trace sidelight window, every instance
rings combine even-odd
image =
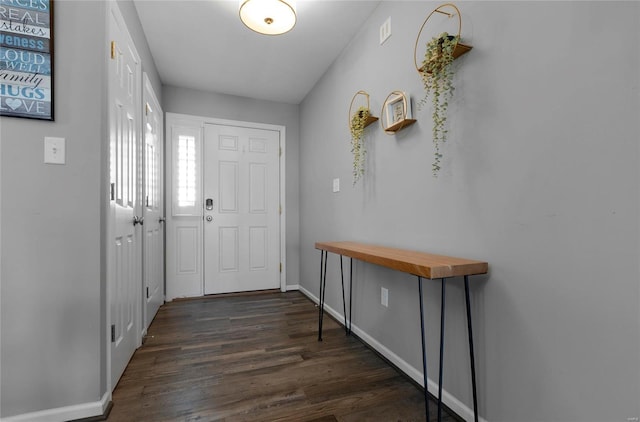
[[[180,136],[178,139],[178,155],[177,159],[178,175],[178,207],[194,207],[196,200],[196,161],[195,138],[191,136]]]
[[[185,216],[194,215],[201,215],[200,199],[200,170],[199,166],[200,160],[200,150],[199,133],[189,129],[174,128],[177,132],[173,138],[173,215],[181,215]]]

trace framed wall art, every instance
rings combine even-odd
[[[0,116],[19,117],[54,121],[53,68],[54,61],[53,50],[53,0],[0,0]]]

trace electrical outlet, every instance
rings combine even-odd
[[[391,35],[391,17],[388,17],[385,21],[380,27],[380,45],[382,45]]]
[[[388,289],[381,287],[381,304],[386,307],[388,307]]]

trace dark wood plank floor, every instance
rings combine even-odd
[[[347,337],[339,324],[325,316],[323,342],[317,342],[317,307],[299,292],[212,297],[171,302],[161,307],[150,328],[144,345],[136,352],[113,394],[113,406],[108,421],[310,421],[319,422],[342,421],[425,421],[423,396],[419,389],[354,337]],[[457,420],[446,414],[445,421]],[[431,410],[435,421],[435,402]]]

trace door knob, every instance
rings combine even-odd
[[[144,218],[142,218],[144,217],[134,216],[133,220],[133,224],[134,226],[139,225],[137,224],[143,225],[143,222]]]
[[[160,222],[158,223],[163,223],[167,220],[163,217],[160,217],[158,221]]]
[[[213,218],[211,215],[207,215],[206,217],[206,221],[209,222],[210,222],[214,219]]]

